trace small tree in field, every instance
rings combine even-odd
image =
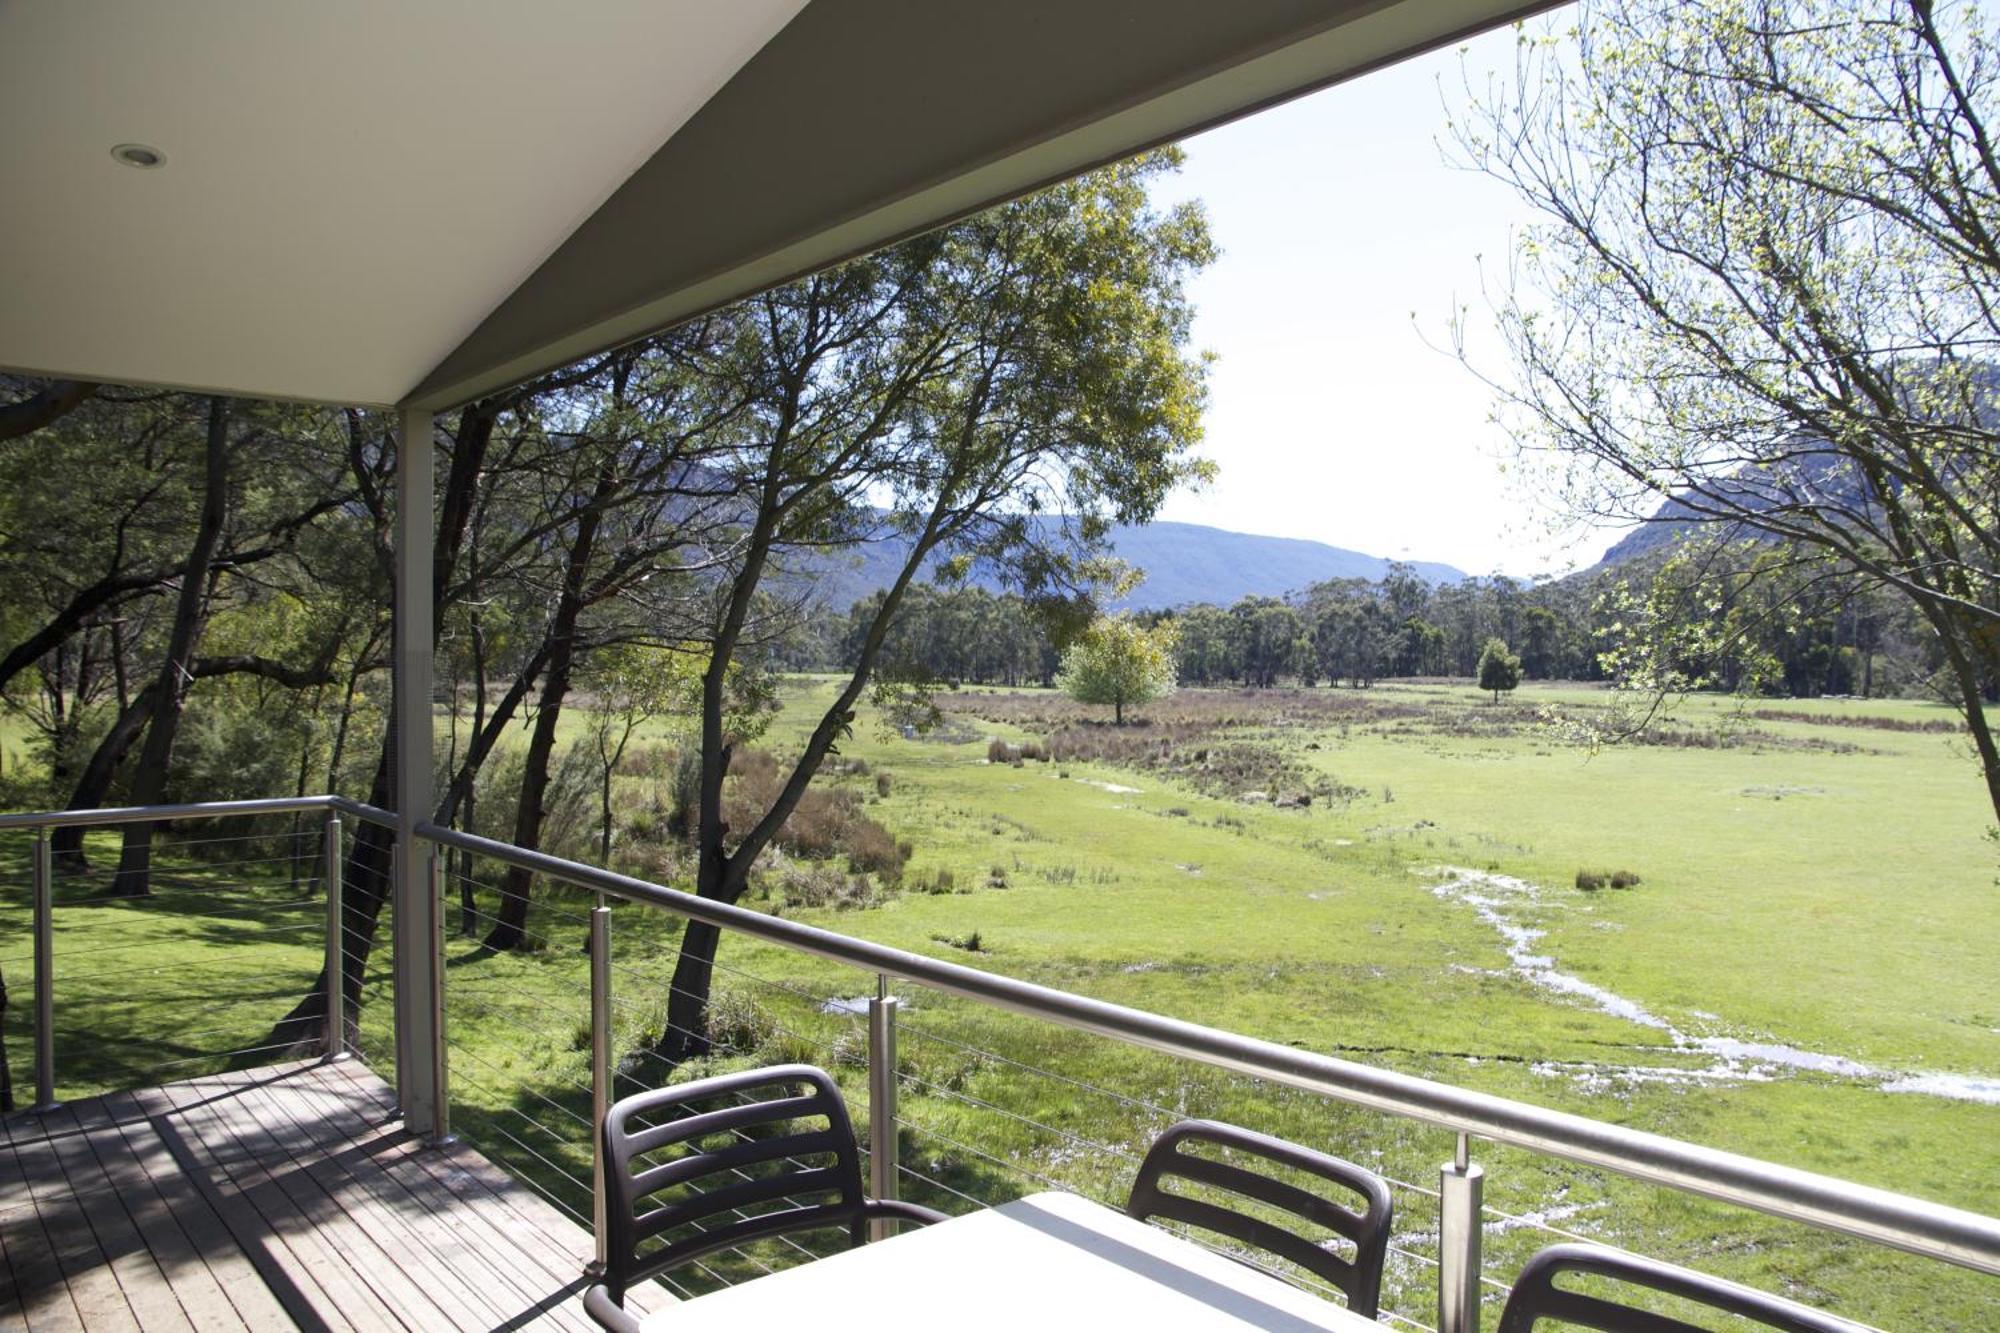
[[[1172,693],[1175,687],[1175,630],[1170,621],[1148,629],[1123,616],[1097,619],[1076,638],[1063,655],[1056,684],[1079,703],[1113,705],[1115,724],[1122,725],[1124,708],[1135,707]]]
[[[1506,643],[1495,636],[1486,641],[1477,665],[1477,680],[1479,688],[1492,692],[1496,705],[1502,692],[1512,691],[1519,685],[1521,677],[1521,658],[1510,651]]]

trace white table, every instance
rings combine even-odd
[[[644,1321],[645,1333],[755,1333],[786,1328],[802,1333],[879,1333],[889,1331],[1025,1330],[1029,1333],[1084,1329],[1121,1333],[1258,1329],[1294,1333],[1380,1333],[1380,1325],[1207,1249],[1076,1196],[1049,1191],[928,1227],[907,1226],[896,1238],[845,1251],[662,1310]]]

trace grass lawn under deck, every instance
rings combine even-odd
[[[1874,1081],[1795,1069],[1702,1080],[1713,1058],[1520,974],[1497,931],[1468,904],[1431,893],[1440,863],[1521,877],[1539,886],[1535,902],[1508,904],[1556,967],[1636,1003],[1685,1033],[1775,1041],[1892,1070],[2000,1074],[1991,852],[1976,777],[1942,735],[1764,721],[1744,724],[1776,736],[1863,748],[1575,749],[1532,727],[1504,736],[1364,723],[1272,739],[1365,795],[1296,812],[1201,795],[1152,771],[985,763],[987,725],[959,744],[901,740],[865,716],[842,752],[894,774],[888,798],[859,775],[870,813],[916,847],[905,883],[951,868],[960,893],[905,893],[867,912],[787,912],[852,934],[1196,1020],[1993,1212],[2000,1207],[2000,1106],[1881,1091]],[[1333,1150],[1425,1187],[1451,1151],[1446,1134],[917,991],[907,994],[902,1043],[907,1166],[988,1201],[1064,1181],[1116,1202],[1149,1139],[1179,1115],[1214,1114]],[[230,868],[179,872],[237,895],[166,894],[146,905],[85,903],[81,884],[60,886],[58,1027],[64,1096],[143,1081],[160,1062],[255,1041],[313,971],[320,939],[311,931],[244,936],[238,921],[316,922],[316,905],[281,908]],[[2000,1321],[2000,1282],[1483,1144],[1492,1206],[1798,1295],[1889,1328],[1982,1328]],[[497,957],[454,939],[448,973],[455,1127],[588,1215],[587,1181],[587,1035],[581,898],[550,894],[531,919],[542,950]],[[834,1068],[863,1107],[862,1023],[819,1002],[872,992],[872,978],[742,939],[724,941],[720,987],[741,1063],[803,1058]],[[660,913],[617,911],[619,1050],[639,1053],[657,1032],[677,931]],[[18,1085],[29,1064],[25,841],[8,842],[1,945],[15,1001],[7,1026]],[[1389,1307],[1430,1321],[1429,1200],[1401,1190]],[[1495,1218],[1488,1235],[1489,1269],[1502,1277],[1549,1236]],[[793,688],[766,747],[795,745],[827,686]],[[155,971],[85,984],[81,949],[113,945]],[[1638,871],[1638,889],[1581,894],[1570,885],[1577,868]],[[1482,708],[1472,691],[1389,685],[1380,696]],[[1935,719],[1939,710],[1873,701],[1805,709]],[[386,1066],[386,1004],[372,1004],[364,1041]],[[1595,691],[1523,690],[1533,703],[1591,704]],[[228,995],[223,1031],[186,1018]],[[985,952],[970,955],[935,941],[976,931]],[[632,1054],[627,1078],[654,1081],[658,1065]],[[908,1193],[956,1205],[944,1191],[910,1182]]]

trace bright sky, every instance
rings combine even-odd
[[[1444,163],[1446,104],[1462,101],[1462,68],[1481,87],[1488,69],[1511,69],[1517,34],[1510,27],[1188,140],[1186,169],[1164,198],[1203,198],[1223,256],[1194,284],[1196,344],[1216,352],[1205,453],[1219,464],[1220,477],[1206,492],[1172,499],[1160,517],[1250,532],[1312,539],[1377,555],[1445,561],[1472,573],[1529,576],[1593,562],[1618,534],[1602,533],[1564,547],[1549,535],[1547,520],[1501,467],[1510,452],[1502,432],[1488,422],[1492,394],[1448,353],[1451,312],[1468,303],[1473,336],[1490,329],[1480,271],[1504,276],[1511,235],[1533,216],[1499,183]],[[1482,364],[1501,369],[1489,332]]]

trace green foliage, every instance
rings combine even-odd
[[[1065,649],[1056,682],[1067,695],[1081,703],[1114,706],[1114,721],[1122,725],[1126,707],[1138,707],[1172,693],[1175,687],[1173,647],[1176,633],[1171,621],[1148,628],[1127,617],[1105,617],[1093,623]]]
[[[1510,651],[1506,643],[1497,638],[1487,640],[1477,665],[1476,677],[1479,688],[1492,692],[1496,703],[1501,692],[1511,692],[1519,686],[1521,678],[1521,659]]]
[[[1832,0],[1641,0],[1585,4],[1558,34],[1522,39],[1515,80],[1491,84],[1455,130],[1464,159],[1511,186],[1544,220],[1525,231],[1495,315],[1511,373],[1489,376],[1524,459],[1568,518],[1657,520],[1665,533],[1706,525],[1804,553],[1918,614],[1940,660],[1938,681],[1966,722],[1992,807],[2000,813],[2000,745],[1984,715],[2000,673],[2000,363],[2000,232],[1991,225],[2000,70],[1991,18],[1978,5]],[[1801,652],[1803,675],[1869,674],[1864,648]],[[1816,582],[1782,577],[1782,565],[1755,564],[1784,595],[1810,599]]]

